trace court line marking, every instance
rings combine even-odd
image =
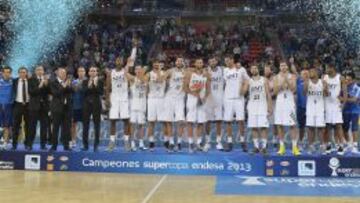
[[[164,182],[168,175],[164,175],[160,180],[152,189],[147,195],[142,202],[143,203],[147,203],[150,199],[155,193],[162,183]]]

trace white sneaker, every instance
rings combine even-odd
[[[221,142],[219,142],[218,144],[217,142],[216,148],[217,150],[222,151],[224,150],[223,146]]]
[[[359,150],[355,147],[353,147],[351,151],[351,153],[359,155],[357,154],[360,154]]]
[[[110,141],[108,146],[107,149],[108,152],[112,152],[116,147],[116,143],[114,141]]]
[[[134,141],[132,141],[131,144],[131,151],[135,151],[133,152],[137,151],[136,145]]]
[[[211,147],[212,146],[208,143],[206,143],[203,148],[204,153],[205,152],[208,152]]]
[[[316,150],[314,146],[312,145],[311,144],[308,148],[308,154],[312,155],[313,154],[317,151]]]
[[[76,148],[77,144],[76,145],[76,141],[70,141],[69,146],[72,150],[73,149]]]
[[[143,143],[141,144],[139,144],[139,148],[141,151],[145,151],[149,149],[146,147],[145,146]]]

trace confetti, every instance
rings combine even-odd
[[[30,68],[36,65],[46,58],[51,56],[58,48],[60,44],[66,40],[71,30],[75,29],[80,17],[90,11],[93,8],[94,0],[12,0],[8,0],[9,5],[11,5],[11,16],[6,25],[8,29],[12,32],[13,37],[7,45],[8,53],[8,57],[7,64],[16,70],[21,66],[24,66]]]

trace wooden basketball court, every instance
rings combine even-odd
[[[0,171],[0,203],[40,203],[44,202],[59,203],[79,203],[84,202],[89,203],[110,202],[143,203],[147,202],[156,203],[185,203],[202,202],[211,203],[215,202],[224,203],[228,202],[245,203],[293,203],[298,202],[305,203],[346,203],[359,202],[360,198],[336,198],[314,197],[267,197],[243,196],[215,195],[215,191],[216,177],[210,176],[180,176],[158,175],[144,175],[89,173],[53,172],[11,171]]]

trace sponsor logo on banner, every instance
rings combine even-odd
[[[274,165],[274,161],[272,160],[267,160],[266,162],[266,166],[269,167],[275,166]]]
[[[69,159],[70,158],[66,156],[62,156],[58,159],[63,162],[67,162]]]
[[[332,171],[331,176],[335,177],[338,176],[337,170],[340,166],[340,162],[338,158],[334,157],[330,159],[329,162],[329,167]]]
[[[67,171],[68,170],[68,166],[65,164],[63,164],[60,166],[60,170],[63,171]]]
[[[47,171],[53,171],[54,169],[54,164],[47,164]]]
[[[56,158],[52,155],[48,155],[47,157],[47,161],[50,162],[51,162]]]
[[[298,176],[315,176],[316,174],[316,164],[314,160],[299,160],[298,163]]]
[[[28,154],[30,155],[25,155],[25,169],[28,170],[40,170],[41,156],[39,155],[34,155]]]
[[[0,170],[13,170],[14,168],[14,162],[10,161],[0,161]]]
[[[333,158],[330,158],[328,166],[331,170],[331,176],[334,177],[342,176],[347,177],[360,177],[360,166],[356,166],[353,163],[354,167],[348,165],[353,162],[344,163],[343,161],[343,165],[347,165],[347,168],[346,166],[342,166],[341,161],[341,160],[335,157],[331,157]]]
[[[282,169],[284,170],[281,170],[280,175],[283,176],[289,176],[290,175],[290,171],[286,169]]]
[[[274,170],[272,169],[266,169],[266,176],[274,176]]]
[[[286,167],[290,166],[290,162],[288,161],[281,161],[280,164],[281,166]]]

